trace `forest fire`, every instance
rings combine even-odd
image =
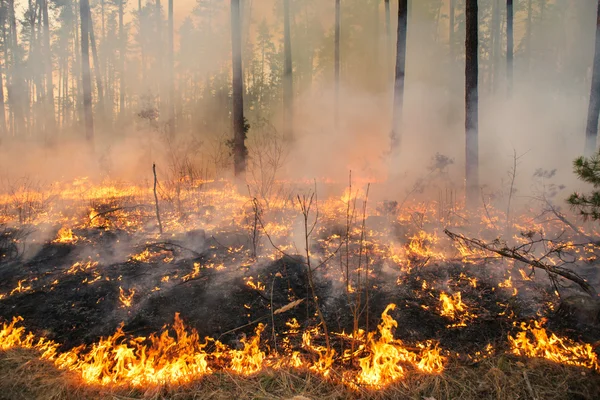
[[[25,327],[34,314],[14,315],[11,323],[5,323],[0,334],[0,349],[30,348],[60,369],[77,373],[86,384],[126,386],[170,385],[193,381],[222,370],[248,377],[269,369],[297,369],[310,371],[330,380],[337,380],[351,390],[384,388],[415,374],[444,374],[450,364],[464,358],[477,363],[500,352],[598,370],[598,358],[592,346],[547,332],[537,321],[518,324],[519,320],[533,315],[520,313],[509,305],[517,300],[529,305],[527,298],[519,299],[520,293],[531,294],[536,282],[520,263],[510,262],[505,267],[494,253],[505,248],[477,246],[462,236],[456,239],[441,234],[435,203],[428,209],[418,204],[419,220],[416,224],[410,206],[393,216],[381,211],[380,205],[367,206],[365,192],[323,200],[313,234],[304,235],[312,251],[301,260],[287,253],[298,250],[288,228],[301,210],[294,202],[277,202],[270,206],[237,193],[226,185],[212,189],[207,181],[179,192],[181,199],[203,197],[202,203],[214,205],[199,219],[180,219],[177,209],[164,200],[160,206],[166,235],[157,234],[151,222],[156,216],[138,206],[151,202],[150,192],[136,188],[95,187],[82,181],[95,201],[91,212],[89,200],[75,201],[68,186],[54,195],[61,198],[61,208],[49,208],[28,223],[42,227],[42,221],[57,220],[74,228],[61,230],[51,245],[69,252],[79,248],[96,253],[73,262],[61,261],[64,267],[18,279],[0,301],[20,302],[47,289],[63,297],[62,284],[81,292],[83,284],[98,291],[95,308],[105,303],[124,321],[112,334],[97,336],[93,343],[64,347],[56,333],[52,339],[26,332]],[[201,285],[223,279],[225,296],[241,296],[230,311],[214,311],[236,320],[203,339],[198,329],[186,326],[177,312],[171,327],[162,319],[163,328],[143,336],[131,335],[127,328],[148,303],[166,297],[177,303],[190,295],[180,295],[179,288]],[[449,335],[453,331],[480,329],[499,318],[522,329],[514,332],[497,332],[495,341],[473,349]],[[550,265],[559,265],[559,258],[571,253],[578,260],[583,250],[587,259],[598,254],[589,248],[567,243],[554,260],[548,246],[536,248],[538,232],[518,236],[517,246],[530,243],[529,254],[544,254]],[[322,300],[330,297],[351,310],[339,331],[331,328],[332,309],[322,309]],[[435,336],[402,336],[418,327],[409,318],[411,312],[442,330]],[[381,318],[376,330],[369,329],[375,318],[366,319],[356,312],[366,304],[379,310]],[[111,254],[113,261],[103,261],[106,244],[112,234],[112,244],[121,246],[120,255]],[[302,274],[313,273],[313,282],[289,275],[292,267]],[[498,265],[484,274],[475,271],[495,259]],[[362,213],[347,210],[356,201],[364,201]],[[490,208],[479,224],[487,230],[487,215],[501,212]],[[543,226],[545,234],[558,229],[553,221]],[[394,303],[383,304],[376,297],[396,298]],[[344,230],[329,228],[337,221],[344,221]],[[327,288],[327,281],[340,283],[342,288]],[[392,228],[405,231],[400,237],[393,237]],[[200,236],[189,236],[201,226],[205,229]],[[213,244],[206,237],[206,229],[215,237]],[[545,304],[531,309],[538,316]],[[112,197],[98,198],[96,193],[111,193]],[[189,314],[190,306],[181,305],[180,311]],[[273,266],[289,258],[283,268]],[[244,332],[234,338],[226,336],[239,331]],[[383,226],[378,222],[382,215],[387,219]],[[230,239],[230,230],[236,232],[235,240]],[[369,226],[373,218],[380,226]],[[201,320],[210,314],[198,314]]]

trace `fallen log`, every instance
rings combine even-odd
[[[445,228],[444,233],[449,236],[452,240],[463,242],[466,246],[473,246],[499,255],[508,258],[523,262],[535,268],[545,270],[546,272],[560,276],[575,283],[586,293],[593,298],[597,298],[597,291],[580,276],[571,270],[557,266],[549,265],[544,263],[537,259],[527,256],[515,248],[510,248],[504,244],[500,244],[500,248],[495,244],[489,244],[477,239],[469,238],[463,235],[451,232]]]

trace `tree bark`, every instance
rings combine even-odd
[[[88,15],[89,21],[89,36],[92,54],[92,58],[93,62],[98,96],[98,104],[99,114],[104,117],[104,100],[102,78],[102,69],[100,65],[98,56],[92,17],[90,9],[90,14]]]
[[[164,93],[163,83],[159,81],[161,81],[163,62],[162,61],[163,54],[161,24],[162,26],[161,9],[161,5],[160,0],[155,0],[155,15],[156,33],[157,37],[156,42],[157,49],[156,53],[157,57],[156,64],[156,72],[155,79],[159,79],[158,86],[158,101],[157,108],[159,111],[159,115],[161,119],[165,118],[161,115],[162,108],[164,101],[161,97]]]
[[[169,109],[168,126],[170,135],[174,135],[175,131],[175,87],[174,64],[174,33],[173,10],[173,0],[169,0],[168,5],[168,45],[168,58],[169,66],[168,70],[169,76]]]
[[[600,0],[598,1],[597,18],[595,44],[595,48],[590,96],[587,121],[586,132],[585,152],[586,156],[591,156],[596,151],[598,127],[600,112]]]
[[[46,59],[46,85],[47,107],[47,113],[48,127],[53,131],[56,127],[56,122],[54,98],[53,76],[52,59],[52,52],[50,44],[50,35],[48,11],[48,0],[43,0],[43,13],[44,35],[44,43]]]
[[[513,0],[507,0],[506,4],[507,10],[507,77],[508,95],[511,96],[513,87],[513,74],[514,42],[514,13]]]
[[[89,0],[80,0],[81,39],[82,71],[83,105],[86,138],[90,143],[93,139],[94,133],[92,105],[92,97],[91,78],[89,56],[89,21],[88,17],[90,13],[89,4]]]
[[[291,34],[290,29],[290,15],[289,0],[283,0],[284,24],[284,67],[283,88],[284,122],[284,136],[286,140],[293,140],[293,87],[292,64]]]
[[[233,80],[232,84],[233,108],[232,113],[234,138],[233,139],[234,173],[236,177],[243,178],[246,167],[246,160],[247,150],[245,144],[246,133],[245,132],[245,124],[243,104],[243,81],[242,58],[242,46],[240,12],[240,0],[231,0],[231,18],[232,40],[232,58]]]
[[[479,162],[478,157],[478,72],[478,7],[477,0],[467,0],[465,13],[466,19],[466,28],[465,51],[466,56],[465,69],[465,107],[466,115],[465,122],[466,144],[466,203],[468,208],[476,207],[478,200],[478,186],[479,188],[478,166]]]
[[[340,46],[341,24],[341,4],[340,0],[335,0],[335,16],[334,61],[334,125],[337,130],[339,127],[340,99],[340,78],[341,74],[340,67]]]
[[[119,81],[120,85],[119,90],[119,114],[122,119],[124,117],[125,109],[125,68],[126,46],[126,40],[125,36],[123,20],[124,12],[124,0],[119,0],[119,43],[120,47],[119,52]]]
[[[391,138],[391,148],[392,152],[397,151],[400,145],[400,136],[402,120],[404,94],[405,78],[406,51],[407,31],[408,5],[408,0],[399,0],[398,17],[397,42],[396,65],[395,73],[394,96],[394,101],[393,116]]]

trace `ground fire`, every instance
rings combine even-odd
[[[553,0],[137,0],[0,0],[0,399],[95,400],[99,399],[430,400],[600,400],[600,2]]]
[[[496,254],[493,240],[489,249],[475,245],[463,234],[445,235],[442,229],[475,232],[481,237],[493,237],[487,222],[492,214],[500,219],[503,213],[490,207],[478,217],[462,211],[462,217],[438,216],[436,204],[411,203],[391,212],[378,203],[370,204],[365,190],[319,201],[309,212],[301,197],[283,199],[268,206],[256,198],[240,195],[227,182],[196,182],[179,191],[183,203],[193,201],[211,205],[210,212],[181,218],[178,208],[165,201],[161,205],[164,234],[156,232],[153,211],[141,212],[152,201],[151,192],[143,187],[121,187],[79,181],[77,197],[69,186],[29,194],[29,198],[54,196],[57,200],[27,222],[49,238],[42,246],[51,259],[34,257],[25,262],[15,255],[2,262],[13,274],[4,281],[0,309],[7,320],[0,331],[0,349],[30,349],[57,368],[74,373],[89,386],[141,387],[190,383],[222,371],[249,377],[266,370],[303,369],[346,386],[351,391],[384,388],[418,374],[438,376],[462,363],[478,363],[502,353],[580,367],[593,373],[600,369],[593,343],[595,332],[588,327],[579,338],[552,333],[545,324],[562,331],[565,320],[551,317],[566,306],[555,293],[586,293],[581,287],[558,275],[535,276],[531,264]],[[598,250],[578,242],[579,233],[573,231],[560,244],[547,238],[554,232],[564,235],[565,224],[559,218],[533,224],[525,214],[513,224],[512,249],[528,248],[522,255],[559,267],[568,256],[583,267],[597,258]],[[15,239],[6,231],[3,245],[25,250],[26,238]],[[29,307],[43,298],[52,307]],[[14,216],[6,212],[3,217],[7,225]],[[530,226],[529,232],[519,232],[521,224]],[[594,323],[579,319],[577,323]]]

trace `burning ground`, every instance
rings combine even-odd
[[[157,212],[152,187],[113,182],[94,183],[85,179],[38,188],[23,182],[1,196],[0,315],[5,322],[0,333],[1,369],[6,377],[1,397],[79,398],[118,397],[284,398],[296,395],[329,398],[403,397],[420,398],[595,398],[600,389],[597,345],[600,341],[597,258],[594,225],[581,223],[543,198],[523,214],[501,210],[488,201],[482,209],[468,213],[458,205],[453,193],[440,193],[436,201],[420,201],[408,195],[401,203],[370,200],[368,184],[282,182],[278,194],[267,198],[243,193],[224,181],[185,181],[159,188]],[[319,193],[339,193],[320,200]]]

